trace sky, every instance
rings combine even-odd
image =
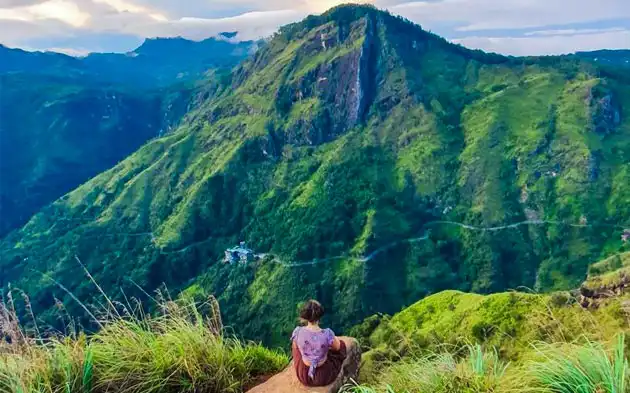
[[[308,14],[321,13],[332,7],[349,1],[327,0],[0,0],[0,43],[10,47],[17,47],[29,50],[50,50],[75,55],[82,55],[92,52],[125,52],[133,50],[149,37],[171,37],[178,36],[198,40],[226,31],[239,31],[238,39],[244,40],[268,37],[282,25],[300,20]],[[539,55],[569,53],[582,50],[611,49],[630,49],[630,0],[363,0],[358,2],[369,3],[403,16],[448,39],[466,46],[510,55]]]

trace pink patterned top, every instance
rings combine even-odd
[[[327,358],[327,354],[333,343],[335,338],[334,332],[330,329],[323,329],[320,331],[316,332],[304,327],[297,327],[293,332],[291,339],[291,341],[295,342],[303,358],[307,360],[310,364],[309,371],[309,377],[313,379],[315,370],[320,363]]]

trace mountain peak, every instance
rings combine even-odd
[[[237,30],[232,32],[221,32],[217,35],[220,37],[227,39],[231,39],[236,38],[236,37],[238,34]]]

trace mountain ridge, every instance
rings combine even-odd
[[[211,94],[225,73],[241,59],[249,55],[250,43],[236,44],[215,40],[200,43],[175,41],[165,46],[164,40],[154,40],[150,46],[143,47],[141,55],[135,57],[111,54],[99,54],[80,59],[61,54],[25,51],[0,47],[0,169],[2,173],[0,180],[0,236],[22,225],[38,210],[123,159],[147,141],[170,131],[201,97]]]

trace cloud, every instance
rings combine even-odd
[[[167,17],[163,14],[156,10],[137,5],[124,0],[93,0],[93,2],[100,4],[105,4],[113,8],[116,12],[120,13],[124,13],[126,12],[136,14],[146,15],[155,20],[164,22],[168,21]]]
[[[199,39],[225,31],[239,31],[239,39],[255,39],[271,35],[282,25],[290,23],[305,17],[307,13],[296,10],[281,10],[277,11],[252,12],[232,17],[212,19],[185,18],[169,23],[167,28],[173,29],[180,35],[195,39]]]
[[[579,51],[590,51],[604,48],[611,49],[628,49],[630,41],[630,30],[615,31],[585,34],[578,34],[572,35],[560,34],[552,36],[508,37],[495,37],[473,36],[455,40],[453,41],[468,47],[483,49],[488,51],[519,56],[534,55],[547,55],[564,54]]]
[[[458,31],[467,32],[483,30],[529,28],[534,28],[543,26],[581,23],[615,19],[630,18],[630,8],[626,0],[571,0],[569,5],[566,0],[445,0],[432,2],[421,1],[417,2],[409,2],[393,5],[389,9],[419,23],[438,26],[442,23],[459,25]]]
[[[26,6],[0,9],[0,19],[23,21],[33,21],[53,19],[58,20],[73,26],[78,27],[83,25],[90,19],[91,15],[81,10],[76,3],[66,0],[50,0]]]
[[[316,13],[325,11],[330,8],[345,3],[373,3],[375,0],[207,0],[203,1],[199,0],[178,1],[172,0],[134,0],[134,4],[145,7],[159,9],[166,13],[173,19],[178,19],[186,17],[192,17],[208,19],[216,19],[226,17],[235,16],[251,12],[284,11],[292,10],[297,12],[306,13]]]
[[[46,1],[44,0],[0,0],[0,8],[12,8],[17,7],[28,6]]]
[[[0,0],[0,42],[6,45],[42,49],[57,47],[78,50],[102,50],[96,39],[86,43],[80,37],[107,36],[107,49],[121,51],[131,50],[136,43],[147,37],[168,36],[180,36],[192,39],[203,39],[223,31],[239,31],[239,39],[255,39],[271,35],[279,26],[299,20],[310,13],[317,13],[347,1],[339,0]],[[630,27],[630,9],[624,0],[573,0],[570,6],[563,0],[357,0],[362,3],[371,3],[412,20],[433,31],[462,43],[488,50],[513,53],[534,53],[537,48],[546,53],[554,48],[561,52],[569,52],[600,42],[600,47],[623,46],[624,31]],[[611,45],[597,37],[612,37]],[[549,43],[541,42],[545,37],[553,37]]]
[[[622,27],[614,27],[612,28],[605,28],[599,29],[595,28],[591,29],[571,29],[549,30],[535,31],[524,33],[524,36],[547,36],[570,35],[597,34],[601,33],[614,32],[619,32],[627,30]]]
[[[56,47],[51,47],[46,50],[53,52],[60,53],[62,53],[70,56],[79,57],[83,57],[88,55],[91,51],[88,50],[84,48],[78,48]],[[27,50],[30,48],[24,48]]]

